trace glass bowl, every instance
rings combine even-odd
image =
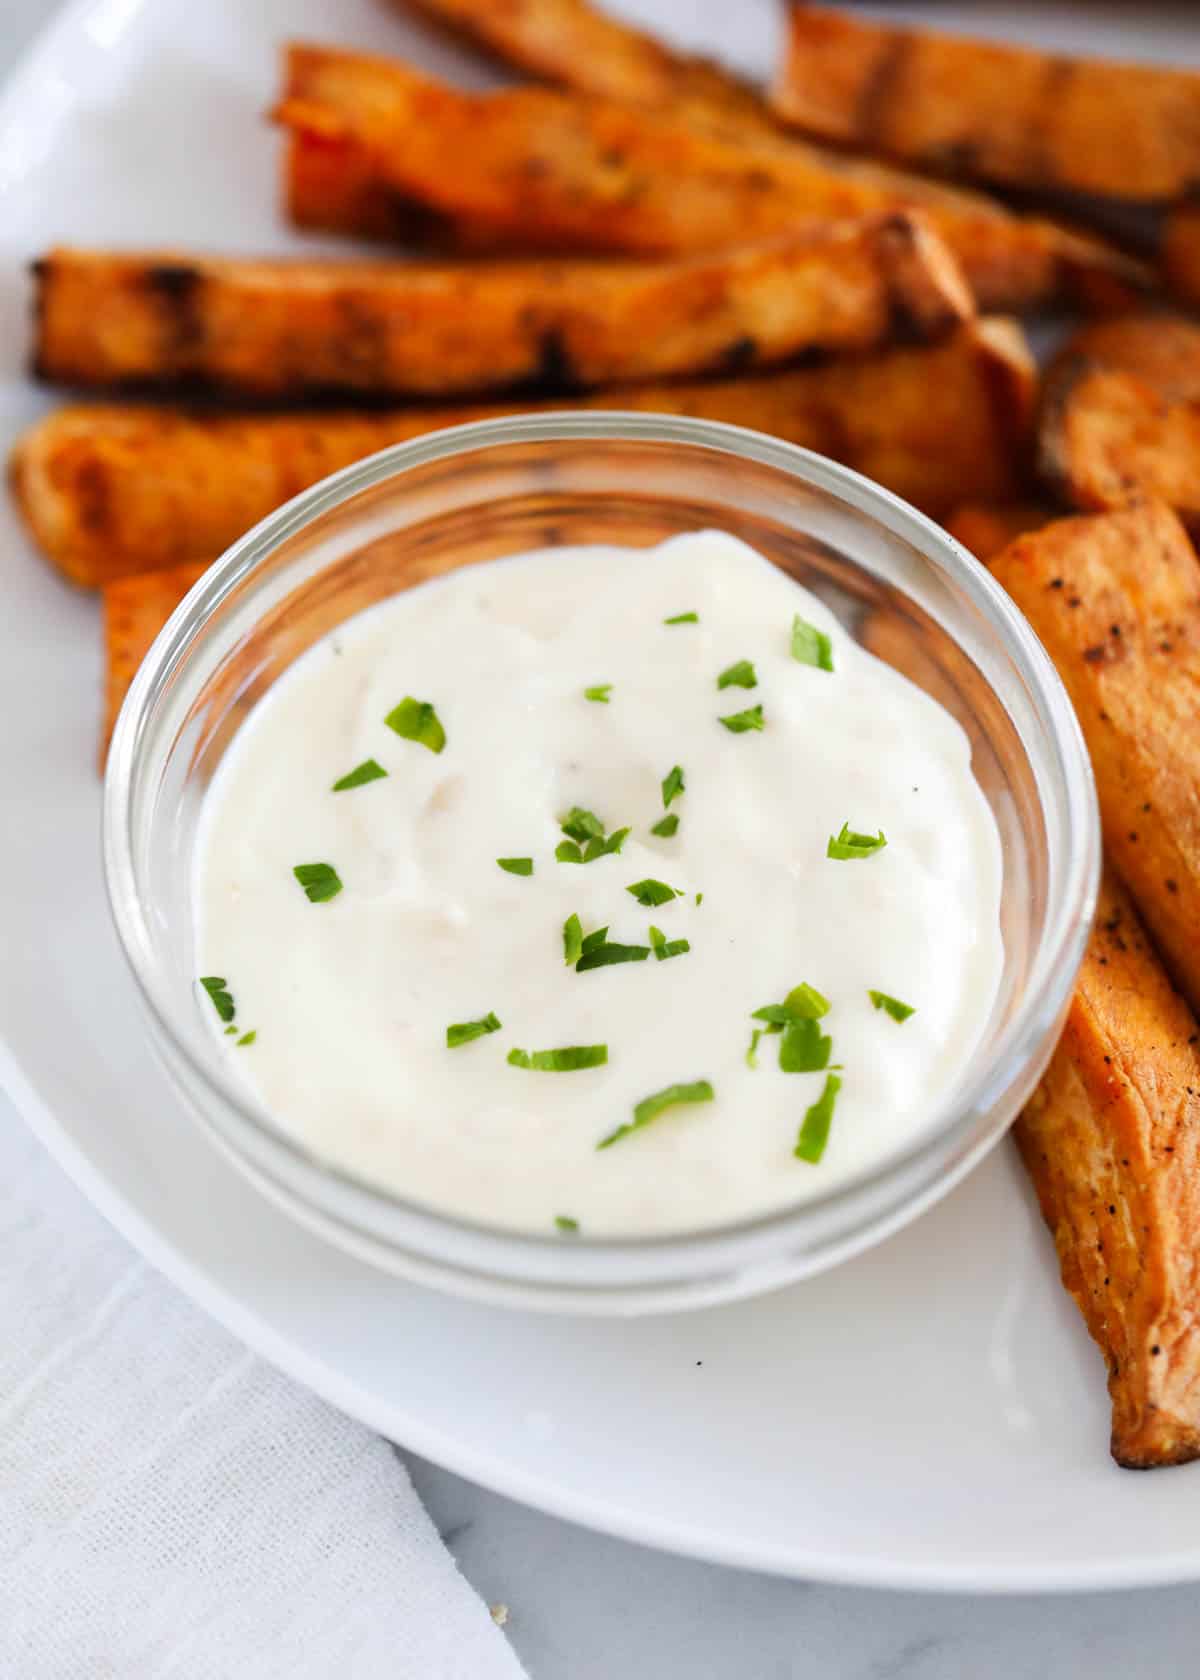
[[[506,1305],[623,1314],[701,1306],[774,1287],[831,1266],[895,1230],[947,1192],[1001,1137],[1043,1070],[1059,1033],[1093,912],[1099,865],[1099,830],[1090,765],[1070,703],[1039,642],[986,570],[930,520],[865,478],[812,453],[739,428],[688,419],[613,413],[562,414],[487,421],[438,432],[378,453],[301,494],[242,538],[201,578],[161,632],[125,700],[109,755],[104,802],[105,873],[118,934],[141,991],[150,1035],[172,1080],[201,1124],[260,1189],[321,1235],[382,1267],[415,1280]],[[447,569],[546,546],[604,542],[638,546],[707,526],[731,531],[823,597],[852,636],[936,697],[969,732],[975,772],[1002,835],[1004,974],[993,1016],[967,1076],[914,1143],[820,1199],[731,1226],[654,1239],[611,1240],[515,1234],[450,1217],[360,1182],[317,1158],[275,1121],[224,1064],[196,988],[189,883],[204,791],[249,709],[314,641],[369,605]]]

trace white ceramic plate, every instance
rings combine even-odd
[[[1007,1148],[917,1226],[829,1276],[755,1302],[669,1319],[610,1323],[525,1316],[455,1302],[375,1273],[291,1224],[237,1177],[183,1114],[150,1056],[105,908],[100,875],[95,747],[100,656],[96,603],[69,591],[37,560],[6,506],[0,523],[0,1078],[46,1143],[104,1212],[156,1265],[249,1344],[338,1405],[418,1452],[512,1496],[620,1535],[708,1558],[811,1578],[949,1589],[1040,1589],[1139,1584],[1200,1577],[1200,1465],[1141,1477],[1117,1471],[1107,1457],[1107,1407],[1101,1363],[1058,1285],[1049,1247]],[[7,439],[45,403],[23,379],[26,258],[55,239],[287,249],[275,212],[275,142],[258,115],[272,93],[276,43],[291,33],[417,52],[433,65],[453,63],[377,0],[85,0],[60,17],[0,104],[0,425]],[[1200,57],[1194,14],[1129,6],[1125,28],[1130,53]],[[772,36],[773,0],[708,7],[713,32],[742,63],[762,65]],[[1112,6],[1072,11],[1089,44],[1122,45]],[[1016,13],[1025,32],[1054,30],[1054,7]],[[994,26],[1002,8],[979,8]]]

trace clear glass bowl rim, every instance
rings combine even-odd
[[[197,1057],[173,1025],[173,1010],[157,978],[154,944],[137,884],[132,829],[140,745],[149,716],[165,683],[220,601],[275,549],[316,519],[360,493],[417,467],[486,449],[524,443],[629,441],[691,447],[745,459],[781,472],[869,516],[920,552],[978,610],[1011,658],[1049,724],[1065,799],[1069,832],[1061,885],[1032,962],[1026,994],[985,1063],[958,1092],[957,1102],[930,1122],[917,1141],[832,1191],[771,1213],[694,1231],[627,1238],[573,1236],[569,1252],[601,1251],[635,1260],[639,1254],[716,1250],[732,1239],[778,1232],[781,1246],[817,1212],[860,1197],[930,1155],[949,1170],[959,1141],[994,1110],[1046,1044],[1072,989],[1092,922],[1100,872],[1100,827],[1091,764],[1075,714],[1060,678],[1023,615],[981,564],[942,527],[878,483],[813,451],[745,428],[691,417],[590,409],[486,419],[440,430],[386,448],[318,482],[269,514],[211,565],[172,614],[142,663],[119,714],[106,764],[103,803],[103,861],[111,915],[141,997],[172,1054],[182,1057],[195,1081],[237,1114],[239,1121],[288,1153],[301,1172],[343,1184],[382,1207],[508,1251],[565,1251],[561,1237],[482,1224],[414,1202],[316,1158],[296,1138],[248,1105],[236,1083]],[[930,1204],[936,1166],[913,1199],[920,1208]]]

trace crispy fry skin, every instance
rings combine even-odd
[[[1181,315],[1145,312],[1088,323],[1070,336],[1051,363],[1051,375],[1059,365],[1086,362],[1095,367],[1132,372],[1150,384],[1160,395],[1170,400],[1200,398],[1200,324]]]
[[[292,216],[303,225],[377,233],[412,200],[435,212],[471,246],[621,252],[646,256],[710,252],[829,222],[903,208],[924,209],[961,264],[981,308],[1020,310],[1069,292],[1100,293],[1099,276],[1124,290],[1149,284],[1143,267],[1100,243],[1043,221],[1017,216],[988,200],[868,163],[833,158],[797,142],[722,133],[667,113],[532,86],[473,94],[436,81],[399,62],[295,44],[288,50],[284,96],[272,114],[300,140],[287,152],[287,198]],[[333,180],[339,166],[345,169],[346,193],[340,201]]]
[[[778,116],[824,138],[872,150],[951,176],[1036,188],[1052,187],[1147,201],[1166,201],[1186,192],[1200,180],[1200,72],[1091,59],[1073,59],[1011,44],[975,40],[855,19],[793,0],[787,55],[770,96]]]
[[[103,629],[105,656],[105,701],[100,748],[100,767],[104,762],[119,710],[135,674],[158,633],[180,601],[205,570],[204,564],[188,564],[113,580],[105,585],[102,594]]]
[[[955,508],[944,521],[945,528],[981,561],[986,563],[1017,537],[1038,529],[1050,521],[1053,516],[1049,510],[1037,503],[1018,502],[1002,504],[964,503]]]
[[[1167,287],[1177,298],[1195,308],[1200,308],[1200,197],[1193,196],[1171,208],[1166,219],[1163,243],[1163,268]]]
[[[456,0],[406,0],[411,9],[469,39],[495,57],[544,81],[627,103],[671,110],[713,127],[755,133],[774,132],[776,124],[756,89],[709,60],[675,52],[654,38],[580,0]]]
[[[992,561],[991,572],[1016,600],[1049,652],[1074,703],[1094,767],[1108,855],[1133,894],[1175,978],[1195,1008],[1200,1006],[1200,777],[1197,772],[1200,737],[1200,565],[1176,516],[1162,503],[1148,502],[1114,513],[1059,521],[1016,541]]]
[[[57,567],[79,584],[96,585],[115,576],[212,557],[277,505],[327,474],[385,446],[445,426],[494,414],[579,407],[690,414],[758,429],[834,455],[936,514],[967,493],[1000,500],[1015,494],[1028,439],[1034,377],[1032,361],[1019,329],[1005,321],[991,320],[963,327],[946,343],[761,377],[616,390],[569,402],[362,413],[324,411],[285,415],[193,416],[181,411],[110,405],[64,408],[28,430],[14,448],[11,470],[14,492],[35,538]]]
[[[904,212],[708,256],[670,262],[518,261],[433,265],[204,258],[58,249],[35,265],[38,291],[36,368],[47,379],[106,388],[205,389],[236,397],[282,400],[328,395],[452,395],[490,390],[539,389],[543,392],[768,365],[814,351],[863,351],[888,341],[936,337],[973,314],[972,298],[953,258],[932,230]]]
[[[1127,1468],[1143,1468],[1180,1463],[1200,1456],[1200,1332],[1197,1255],[1200,1238],[1200,1065],[1196,1018],[1166,976],[1125,893],[1111,877],[1102,884],[1097,919],[1062,1039],[1047,1072],[1016,1125],[1015,1136],[1057,1247],[1064,1286],[1075,1299],[1109,1366],[1113,1458]]]

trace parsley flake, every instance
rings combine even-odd
[[[535,1071],[575,1071],[603,1065],[608,1061],[608,1047],[604,1044],[585,1046],[570,1046],[561,1048],[530,1052],[515,1048],[509,1052],[507,1059],[509,1065]]]
[[[760,704],[738,713],[719,717],[718,721],[730,732],[737,734],[753,731],[761,731],[765,728],[762,704]]]
[[[585,700],[592,702],[608,704],[610,695],[614,685],[610,683],[605,683],[586,688],[583,692]]]
[[[798,662],[829,672],[834,670],[831,638],[796,614],[793,620],[791,635],[791,657]]]
[[[590,935],[584,940],[582,952],[575,965],[576,972],[581,973],[605,966],[646,960],[650,955],[650,946],[610,943],[606,941],[607,928],[594,935]]]
[[[844,823],[838,835],[829,839],[827,847],[827,858],[842,860],[864,859],[873,855],[888,844],[882,829],[874,836],[849,830],[848,823]]]
[[[640,1101],[635,1107],[633,1121],[619,1126],[596,1145],[597,1150],[605,1149],[629,1134],[648,1125],[664,1111],[673,1106],[711,1101],[714,1097],[713,1087],[707,1079],[693,1082],[674,1084]]]
[[[497,865],[503,870],[517,876],[528,877],[532,875],[534,871],[533,859],[529,857],[496,858]]]
[[[687,623],[699,623],[698,614],[694,611],[690,611],[666,618],[662,621],[666,625],[675,625]]]
[[[243,1047],[252,1045],[256,1041],[257,1033],[255,1028],[241,1035],[236,1041],[236,1047]]]
[[[324,862],[296,865],[292,872],[311,903],[319,903],[334,899],[343,889],[343,884],[333,866]]]
[[[199,978],[199,983],[208,994],[220,1019],[224,1023],[232,1022],[235,1014],[235,1005],[232,995],[227,988],[227,982],[223,977],[209,976]]]
[[[876,1010],[883,1009],[896,1023],[903,1023],[916,1012],[915,1008],[883,992],[869,988],[868,995]]]
[[[388,773],[374,758],[368,758],[332,785],[332,791],[342,791],[351,789],[381,778],[386,778]]]
[[[401,737],[419,743],[438,755],[446,745],[446,734],[432,703],[406,696],[384,719],[385,724]]]
[[[582,926],[578,914],[572,913],[563,924],[563,939],[564,961],[569,965],[577,961],[583,950]]]
[[[481,1037],[495,1032],[501,1029],[502,1024],[494,1013],[489,1011],[485,1016],[477,1020],[449,1025],[446,1029],[446,1048],[453,1049],[472,1042]]]
[[[679,814],[671,813],[664,817],[651,828],[650,832],[655,835],[667,838],[673,837],[679,828]]]
[[[685,939],[668,941],[661,930],[651,924],[649,931],[649,937],[656,959],[660,961],[690,952],[690,943]]]
[[[685,782],[683,768],[676,764],[662,780],[661,789],[664,809],[668,808],[674,799],[685,791]]]
[[[568,1233],[576,1233],[580,1230],[579,1222],[571,1216],[557,1215],[554,1221],[556,1228],[560,1231]]]
[[[758,1065],[757,1060],[757,1048],[763,1034],[763,1029],[753,1029],[750,1043],[745,1054],[746,1065],[752,1069],[756,1069]]]
[[[820,1097],[807,1110],[798,1135],[798,1139],[793,1153],[796,1158],[815,1164],[820,1162],[827,1144],[837,1096],[842,1086],[842,1081],[834,1074],[828,1074]]]
[[[669,902],[683,894],[661,881],[651,878],[646,878],[625,888],[643,907],[655,907]]]
[[[751,1013],[752,1018],[763,1021],[776,1028],[785,1026],[794,1020],[809,1019],[816,1020],[828,1013],[830,1006],[829,1000],[808,983],[802,983],[790,991],[782,1004],[765,1006]]]
[[[784,1029],[780,1042],[779,1065],[781,1071],[787,1073],[800,1073],[821,1071],[828,1067],[832,1041],[830,1037],[822,1034],[816,1020],[812,1018],[792,1019]]]
[[[757,686],[757,678],[755,668],[751,661],[743,659],[727,667],[716,679],[716,685],[719,691],[732,686],[751,689]]]

